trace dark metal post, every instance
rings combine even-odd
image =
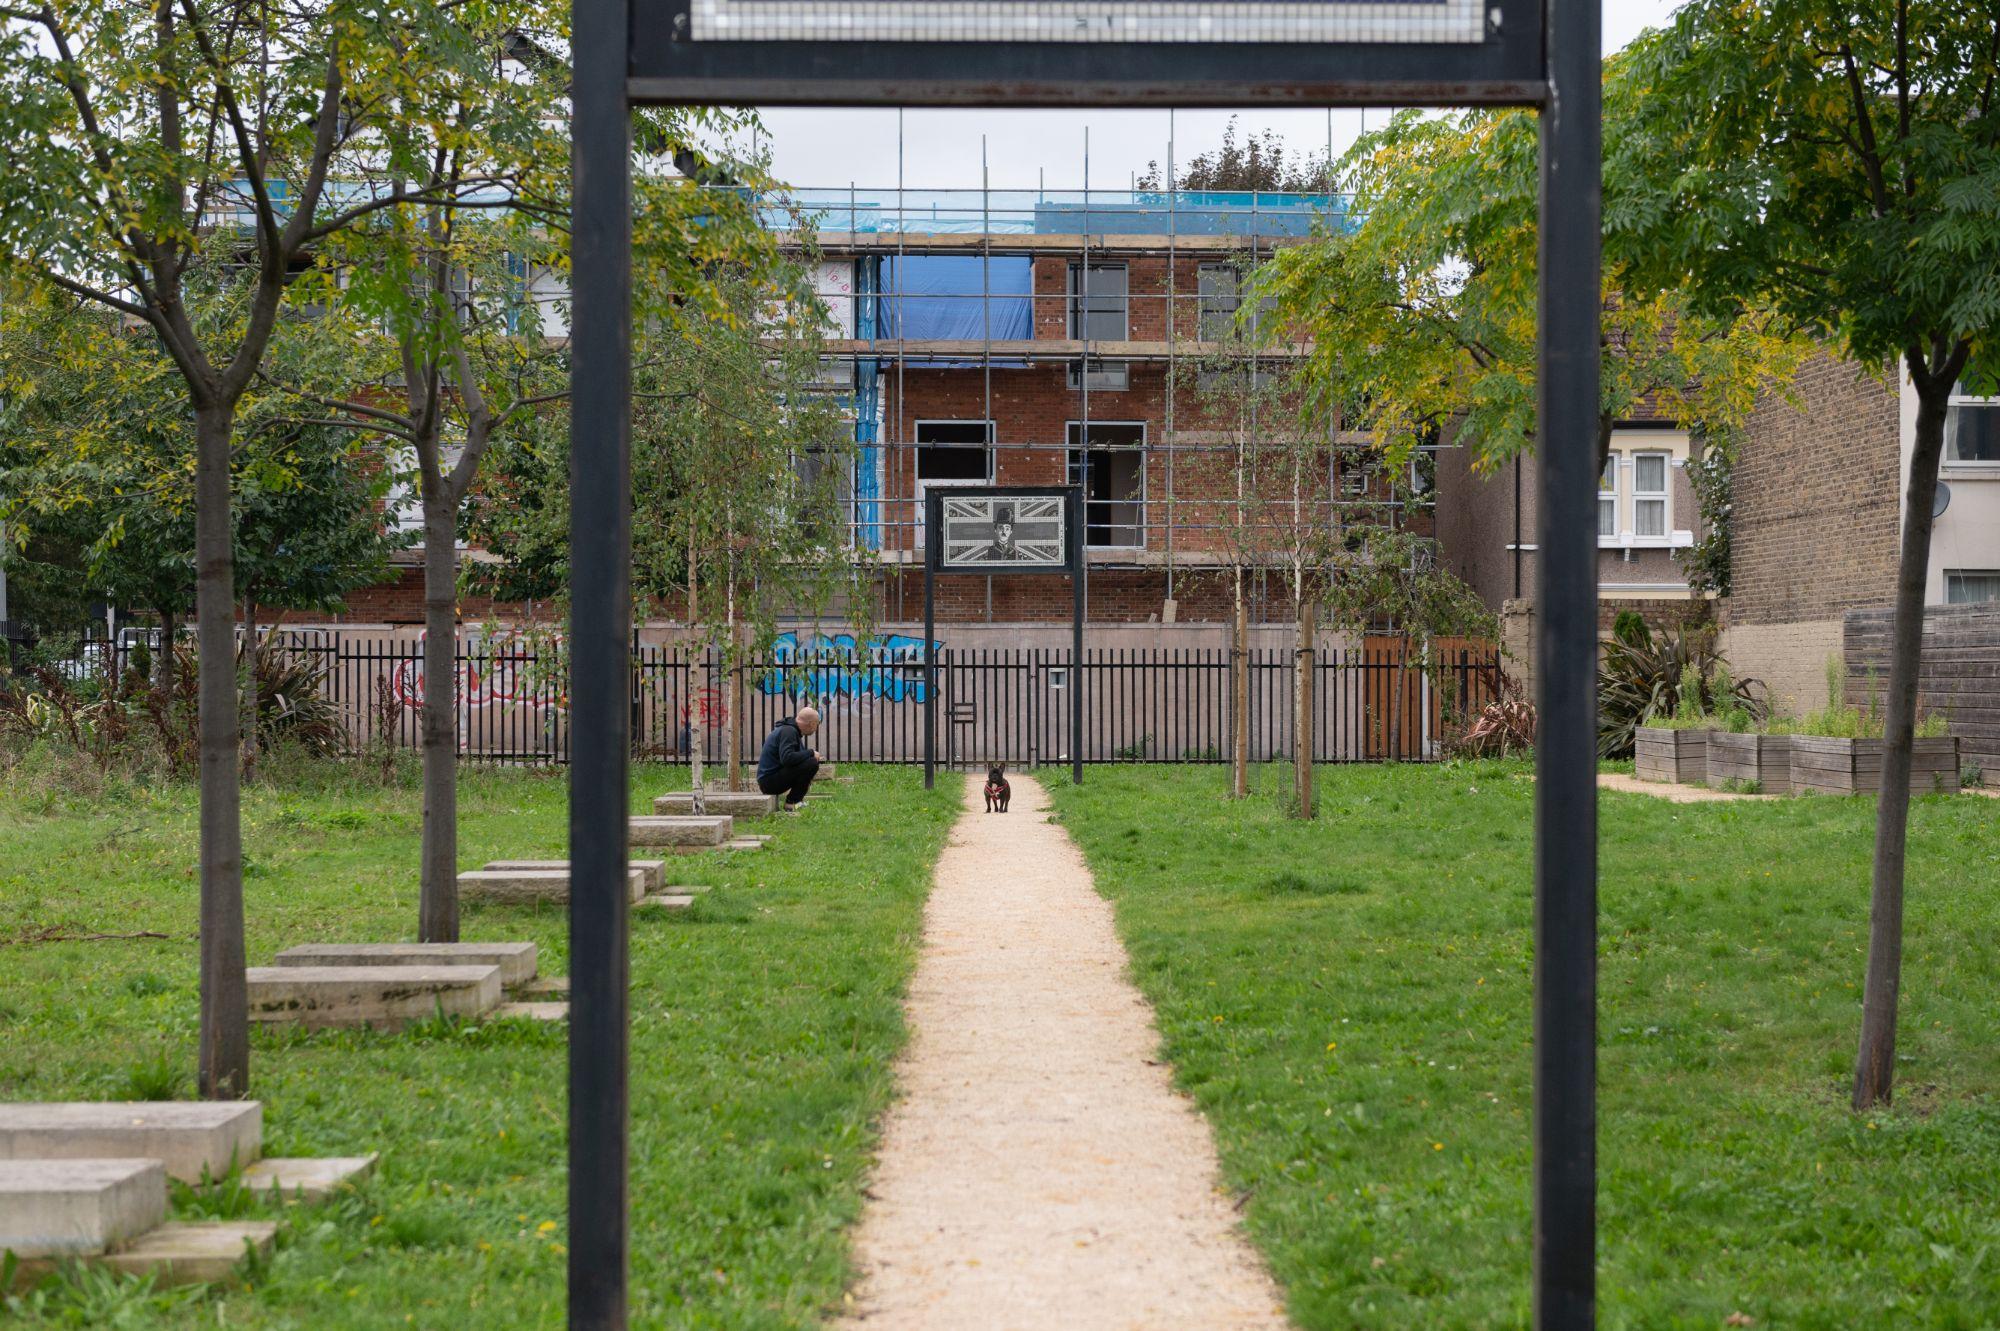
[[[1068,526],[1071,538],[1073,614],[1071,664],[1071,738],[1073,783],[1080,785],[1083,777],[1083,665],[1084,623],[1086,611],[1086,585],[1083,490],[1073,488],[1067,499],[1070,515]]]
[[[937,490],[925,495],[924,613],[925,619],[924,641],[925,687],[923,720],[924,782],[926,791],[934,788],[936,764],[935,729],[936,663],[934,620],[934,588],[938,564],[937,552],[940,535],[938,527],[941,507]]]
[[[627,0],[572,0],[573,112],[571,503],[572,626],[570,735],[571,999],[569,1082],[569,1191],[568,1326],[575,1331],[623,1331],[627,1322],[628,1232],[628,1078],[627,823],[631,709],[628,700],[631,631],[629,473],[631,202]]]
[[[1595,1262],[1596,883],[1596,505],[1600,351],[1601,63],[1599,0],[1547,0],[1545,30],[1550,92],[1541,117],[1539,496],[1536,687],[1539,721],[1535,825],[1534,1156],[1533,1320],[1536,1331],[1585,1331],[1594,1326]]]

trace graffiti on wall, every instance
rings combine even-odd
[[[762,694],[836,702],[844,700],[924,701],[924,639],[898,633],[860,644],[852,634],[814,635],[802,643],[797,632],[780,633],[771,652],[778,665],[758,682]],[[942,651],[944,641],[936,639],[932,648]]]
[[[461,714],[484,708],[513,708],[525,706],[564,711],[567,705],[566,693],[538,670],[536,650],[530,642],[504,637],[492,637],[469,654],[464,648],[458,649],[454,673],[454,699]],[[398,662],[388,676],[392,694],[408,709],[422,706],[425,682],[421,635],[417,656]]]

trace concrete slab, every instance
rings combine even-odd
[[[256,1101],[191,1101],[183,1102],[38,1102],[0,1103],[0,1160],[148,1159],[162,1161],[169,1176],[190,1183],[223,1176],[233,1168],[256,1160],[261,1154],[261,1103]]]
[[[544,998],[566,998],[570,991],[570,979],[566,976],[539,977],[515,991],[515,998],[528,1000]]]
[[[502,904],[567,904],[570,894],[570,874],[566,865],[559,869],[487,869],[463,872],[457,877],[461,900]],[[628,871],[628,887],[632,901],[638,901],[647,890],[645,871],[634,868]]]
[[[728,816],[706,816],[635,816],[630,819],[630,844],[636,846],[673,848],[718,846],[733,836],[733,820]]]
[[[514,1001],[504,1003],[490,1014],[492,1019],[512,1018],[542,1021],[565,1021],[569,1014],[569,1004],[565,1001]]]
[[[638,905],[640,909],[678,910],[687,908],[693,904],[695,898],[692,894],[678,893],[663,893],[649,896]]]
[[[266,1221],[229,1221],[221,1222],[178,1222],[159,1226],[122,1249],[99,1259],[102,1265],[124,1273],[152,1276],[160,1285],[220,1281],[229,1278],[252,1251],[261,1256],[271,1252],[280,1224]]]
[[[739,818],[758,818],[772,816],[777,812],[777,797],[750,791],[708,791],[704,797],[704,815],[727,815]],[[657,815],[694,815],[694,796],[692,791],[678,791],[656,796],[653,806]]]
[[[263,1023],[300,1023],[311,1029],[366,1026],[389,1030],[437,1014],[480,1017],[501,1003],[502,995],[499,966],[250,967],[247,972],[251,1021]]]
[[[502,987],[517,986],[533,979],[537,970],[537,950],[534,942],[461,942],[457,943],[411,943],[307,944],[288,948],[277,955],[273,964],[282,967],[375,966],[440,966],[493,965],[500,968]]]
[[[484,865],[484,871],[534,870],[568,872],[570,868],[569,860],[495,860]],[[663,882],[665,861],[658,859],[628,858],[628,868],[643,874],[645,891],[657,891]]]
[[[21,1260],[74,1258],[99,1255],[161,1224],[167,1209],[167,1174],[161,1161],[142,1159],[0,1160],[0,1251],[11,1252]]]
[[[243,1184],[259,1196],[274,1193],[287,1200],[319,1200],[372,1173],[378,1158],[375,1152],[359,1157],[295,1158],[267,1158],[250,1165],[241,1176]]]

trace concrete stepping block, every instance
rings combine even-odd
[[[663,893],[648,896],[639,905],[640,909],[674,910],[686,909],[693,904],[696,896],[686,893]]]
[[[118,1251],[97,1259],[102,1265],[123,1273],[151,1276],[160,1285],[226,1281],[253,1251],[261,1257],[271,1252],[280,1224],[266,1221],[227,1221],[223,1222],[177,1222],[159,1226]]]
[[[256,1101],[192,1101],[184,1102],[40,1102],[0,1103],[0,1160],[152,1159],[162,1162],[169,1176],[190,1183],[223,1176],[235,1167],[249,1164],[261,1155],[261,1103]]]
[[[570,991],[570,979],[566,976],[551,976],[549,977],[538,977],[514,991],[516,999],[529,1000],[547,998],[566,998]]]
[[[463,872],[457,877],[461,900],[504,904],[524,904],[533,903],[566,904],[570,898],[570,873],[567,865],[558,869],[487,869]],[[628,871],[628,885],[631,901],[638,901],[646,892],[646,877],[643,870],[633,868]]]
[[[555,871],[567,874],[571,868],[569,860],[496,860],[486,864],[483,870],[488,872],[522,870],[533,871]],[[665,860],[628,858],[628,869],[643,874],[645,891],[656,891],[663,883]]]
[[[241,1175],[242,1183],[255,1194],[266,1195],[274,1192],[284,1199],[320,1200],[372,1172],[379,1158],[374,1152],[360,1157],[295,1158],[267,1158],[250,1165]]]
[[[769,817],[777,812],[778,797],[751,791],[709,791],[704,798],[704,814],[709,815],[726,815],[742,818]],[[678,791],[656,796],[653,807],[656,815],[694,815],[694,797],[692,791]]]
[[[724,844],[733,834],[733,819],[726,815],[710,816],[635,816],[630,819],[630,843],[635,846],[682,848],[711,848]]]
[[[543,1021],[556,1021],[567,1020],[569,1013],[569,1003],[565,1001],[514,1001],[501,1004],[490,1016],[494,1019],[513,1018]]]
[[[158,1159],[72,1159],[50,1160],[0,1160],[0,1251],[10,1251],[23,1261],[98,1256],[162,1224],[167,1210],[167,1173]]]
[[[310,1029],[367,1026],[390,1030],[438,1014],[469,1017],[483,1016],[503,1000],[499,966],[309,966],[248,968],[250,1021],[264,1023],[300,1023]]]
[[[437,943],[306,944],[288,948],[278,954],[273,963],[281,967],[381,966],[441,966],[492,965],[500,968],[502,987],[512,987],[532,981],[537,971],[537,947],[533,942],[463,942]]]

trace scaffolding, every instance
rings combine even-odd
[[[823,346],[826,385],[850,396],[858,457],[847,517],[853,545],[893,573],[921,561],[923,494],[953,481],[923,474],[925,450],[977,447],[985,453],[984,473],[957,483],[1085,483],[1089,570],[1144,569],[1159,572],[1164,600],[1174,599],[1176,574],[1242,565],[1242,555],[1223,549],[1230,536],[1260,524],[1340,523],[1350,518],[1406,525],[1412,512],[1428,509],[1429,458],[1418,456],[1404,477],[1382,477],[1366,433],[1333,431],[1324,474],[1293,488],[1279,515],[1267,494],[1246,499],[1213,485],[1217,469],[1243,468],[1277,426],[1261,417],[1257,386],[1311,353],[1306,342],[1250,339],[1235,335],[1241,278],[1280,249],[1349,227],[1348,198],[1338,194],[1093,188],[1086,127],[1080,191],[992,189],[983,137],[978,189],[914,190],[905,181],[900,114],[894,187],[789,188],[754,200],[761,220],[819,266],[834,325]],[[1249,385],[1250,428],[1217,429],[1213,385],[1232,372]],[[1134,493],[1092,494],[1094,455],[1137,451],[1122,471]],[[978,276],[947,290],[912,286],[912,269],[933,260],[955,260]],[[936,433],[940,426],[977,427],[977,441]],[[1123,266],[1115,298],[1095,278]],[[1165,181],[1174,182],[1175,144],[1168,134]],[[995,289],[996,264],[1006,264],[1008,290]],[[1102,324],[1122,322],[1124,337],[1104,337]],[[1024,416],[1040,417],[1042,429],[1019,425]]]

